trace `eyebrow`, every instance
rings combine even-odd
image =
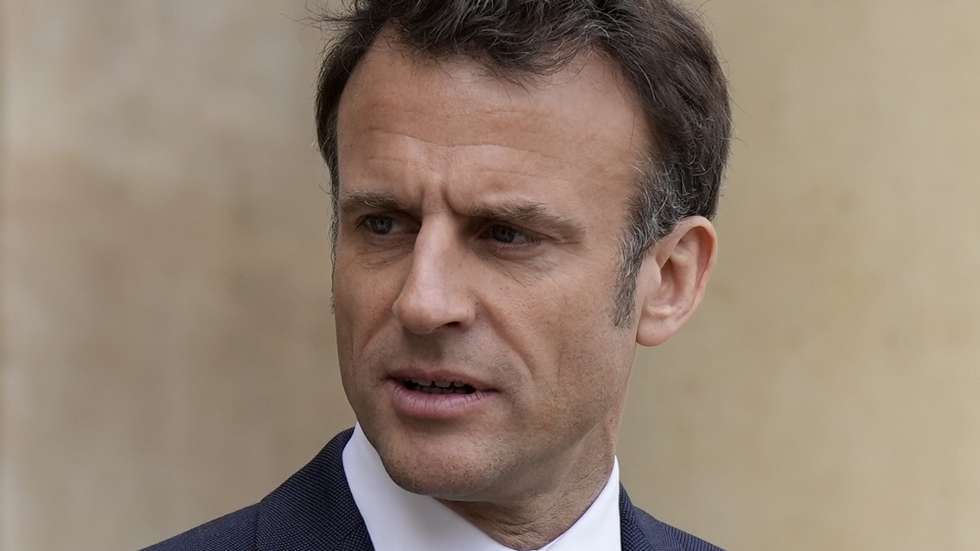
[[[470,217],[511,223],[521,226],[526,226],[532,229],[539,228],[556,233],[556,237],[564,241],[578,241],[584,233],[584,229],[582,225],[572,219],[550,212],[545,205],[537,202],[520,200],[490,205],[480,205],[466,213]]]
[[[465,217],[505,222],[553,233],[563,241],[575,241],[581,239],[585,232],[584,226],[569,218],[552,212],[542,203],[524,200],[513,200],[490,204],[478,205],[461,212]],[[410,208],[393,195],[388,193],[368,192],[351,192],[342,198],[340,206],[342,212],[358,211],[366,209],[415,213],[419,210]]]
[[[408,212],[409,210],[393,195],[387,193],[369,192],[352,192],[344,196],[340,202],[340,211],[344,212],[367,209]]]

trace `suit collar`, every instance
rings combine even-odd
[[[261,502],[257,520],[257,549],[264,551],[287,549],[298,551],[339,550],[350,551],[373,551],[365,525],[350,493],[341,459],[343,450],[353,431],[347,430],[334,437],[313,460],[290,478]]]
[[[683,551],[682,547],[670,534],[666,525],[648,515],[633,505],[624,487],[620,486],[620,508],[622,551]]]

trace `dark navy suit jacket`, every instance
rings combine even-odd
[[[260,502],[222,517],[146,549],[152,551],[373,551],[373,546],[361,515],[356,506],[347,483],[342,461],[342,452],[352,433],[349,429],[333,438],[313,460]],[[720,549],[659,521],[632,505],[625,491],[621,486],[620,495],[622,551],[721,551]]]

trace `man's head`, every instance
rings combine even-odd
[[[687,320],[699,301],[716,252],[711,222],[727,151],[729,112],[723,76],[704,32],[682,9],[667,1],[358,1],[321,70],[317,106],[319,144],[331,171],[334,209],[335,293],[339,357],[345,389],[360,422],[394,479],[408,489],[450,500],[504,502],[551,490],[609,462],[636,342],[653,346],[667,339]]]
[[[339,185],[336,118],[340,99],[352,72],[383,29],[390,28],[416,55],[436,59],[459,55],[473,58],[498,77],[519,82],[551,73],[584,52],[604,52],[619,69],[639,99],[652,134],[649,148],[639,161],[637,188],[624,229],[620,278],[616,291],[616,324],[626,323],[631,306],[636,272],[649,245],[667,234],[678,220],[688,216],[714,217],[728,151],[731,128],[727,83],[707,34],[695,18],[673,0],[515,0],[465,1],[355,0],[350,14],[324,19],[341,27],[339,38],[324,59],[319,77],[316,110],[318,144],[331,173],[334,214]]]

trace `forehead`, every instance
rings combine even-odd
[[[416,175],[427,172],[436,177],[462,165],[475,172],[512,174],[511,182],[542,180],[569,183],[591,182],[591,193],[609,192],[637,181],[637,168],[650,153],[649,131],[639,101],[615,64],[599,53],[584,53],[554,73],[516,80],[498,77],[483,64],[465,56],[433,59],[420,56],[383,33],[358,65],[344,91],[338,111],[338,141],[342,189],[346,167],[384,166],[413,164]]]

